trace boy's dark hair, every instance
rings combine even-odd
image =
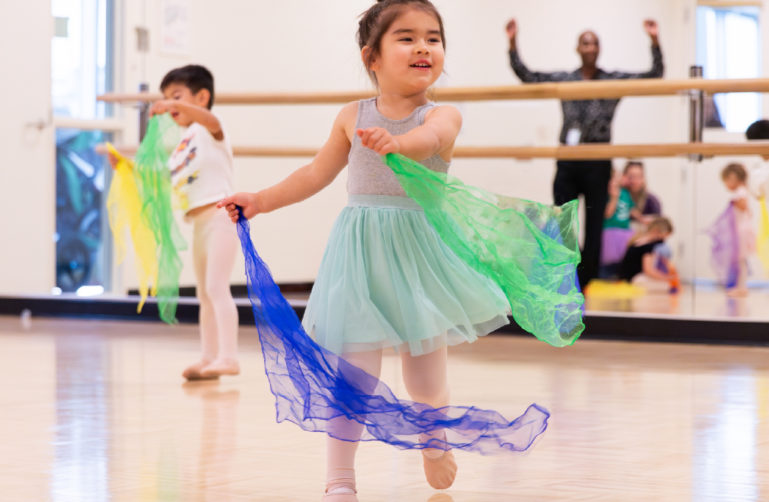
[[[206,68],[200,65],[189,65],[169,71],[164,77],[160,85],[161,92],[165,90],[170,84],[181,84],[190,89],[193,94],[197,94],[200,90],[205,89],[209,91],[210,97],[207,106],[208,110],[212,108],[214,101],[214,81],[212,73]]]
[[[769,139],[769,120],[765,119],[761,119],[756,121],[750,125],[746,131],[746,138],[749,140],[764,140]]]
[[[730,163],[722,170],[721,175],[722,180],[726,180],[730,175],[734,175],[740,182],[745,183],[747,179],[747,172],[745,168],[742,164],[738,163]]]
[[[444,27],[442,19],[436,7],[428,0],[379,0],[362,14],[359,22],[358,39],[359,49],[368,46],[371,50],[364,62],[367,71],[372,80],[377,83],[375,74],[369,69],[372,59],[380,54],[382,38],[392,24],[407,7],[413,7],[424,11],[434,16],[437,20],[440,27],[441,42],[445,50],[446,45]]]

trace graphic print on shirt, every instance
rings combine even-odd
[[[176,197],[179,205],[179,209],[185,210],[189,209],[189,201],[188,196],[183,190],[184,187],[191,184],[198,179],[199,175],[199,171],[195,171],[189,175],[184,177],[175,184],[173,188]]]
[[[174,207],[185,212],[216,202],[232,193],[232,180],[233,172],[231,147],[226,139],[217,141],[206,128],[197,123],[193,123],[187,128],[178,144],[174,145],[173,152],[167,165],[171,178],[171,184],[173,191]]]
[[[173,154],[172,153],[172,157],[181,152],[188,147],[191,141],[191,140],[194,136],[194,134],[193,134],[188,137],[183,139],[177,146]]]
[[[189,201],[188,196],[184,188],[196,181],[199,177],[199,169],[188,173],[184,173],[180,176],[182,170],[186,169],[196,158],[197,147],[193,145],[180,163],[171,169],[171,176],[173,184],[173,190],[178,207],[183,210],[189,209]],[[183,152],[190,144],[195,135],[193,134],[188,137],[183,139],[176,148],[174,155]]]

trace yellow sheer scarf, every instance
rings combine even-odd
[[[132,161],[119,153],[112,144],[107,143],[108,152],[117,159],[112,180],[108,194],[107,205],[110,226],[114,239],[117,263],[123,263],[127,247],[125,232],[128,227],[136,257],[136,267],[139,283],[139,290],[141,298],[136,311],[141,312],[148,294],[155,296],[158,274],[158,261],[156,251],[157,247],[153,233],[147,225],[141,215],[142,209],[142,203],[134,173],[134,165]]]

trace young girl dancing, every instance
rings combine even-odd
[[[334,225],[303,320],[304,329],[323,347],[343,356],[346,361],[378,378],[384,348],[400,351],[405,387],[413,400],[435,407],[448,406],[447,346],[476,339],[507,323],[508,302],[500,287],[461,261],[444,243],[427,220],[420,206],[409,199],[390,168],[383,163],[381,155],[399,153],[441,173],[447,172],[462,119],[456,107],[435,105],[428,100],[427,91],[443,71],[445,42],[443,24],[437,9],[427,0],[386,0],[376,3],[361,16],[358,35],[362,59],[379,92],[378,97],[348,104],[337,115],[328,140],[311,163],[301,168],[276,185],[256,193],[239,193],[221,200],[218,207],[226,207],[233,222],[239,219],[239,207],[246,219],[304,200],[329,185],[347,164],[349,201]],[[356,502],[354,459],[363,427],[360,422],[337,416],[329,425],[325,502]],[[452,485],[457,469],[451,450],[427,447],[422,450],[425,475],[430,485],[441,490]],[[441,445],[446,431],[436,430],[420,439],[424,444]]]
[[[709,231],[713,240],[712,255],[712,262],[725,285],[729,296],[741,297],[747,295],[748,291],[746,285],[748,273],[748,263],[749,257],[756,252],[756,238],[749,201],[751,194],[747,187],[748,174],[743,165],[738,163],[730,163],[721,172],[722,181],[730,193],[729,205]]]

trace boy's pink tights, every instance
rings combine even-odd
[[[230,291],[230,278],[237,254],[239,244],[235,230],[225,211],[218,210],[213,206],[193,217],[193,258],[197,284],[197,294],[200,305],[199,317],[202,349],[202,361],[237,362],[238,341],[237,337],[238,323],[237,309]]]

